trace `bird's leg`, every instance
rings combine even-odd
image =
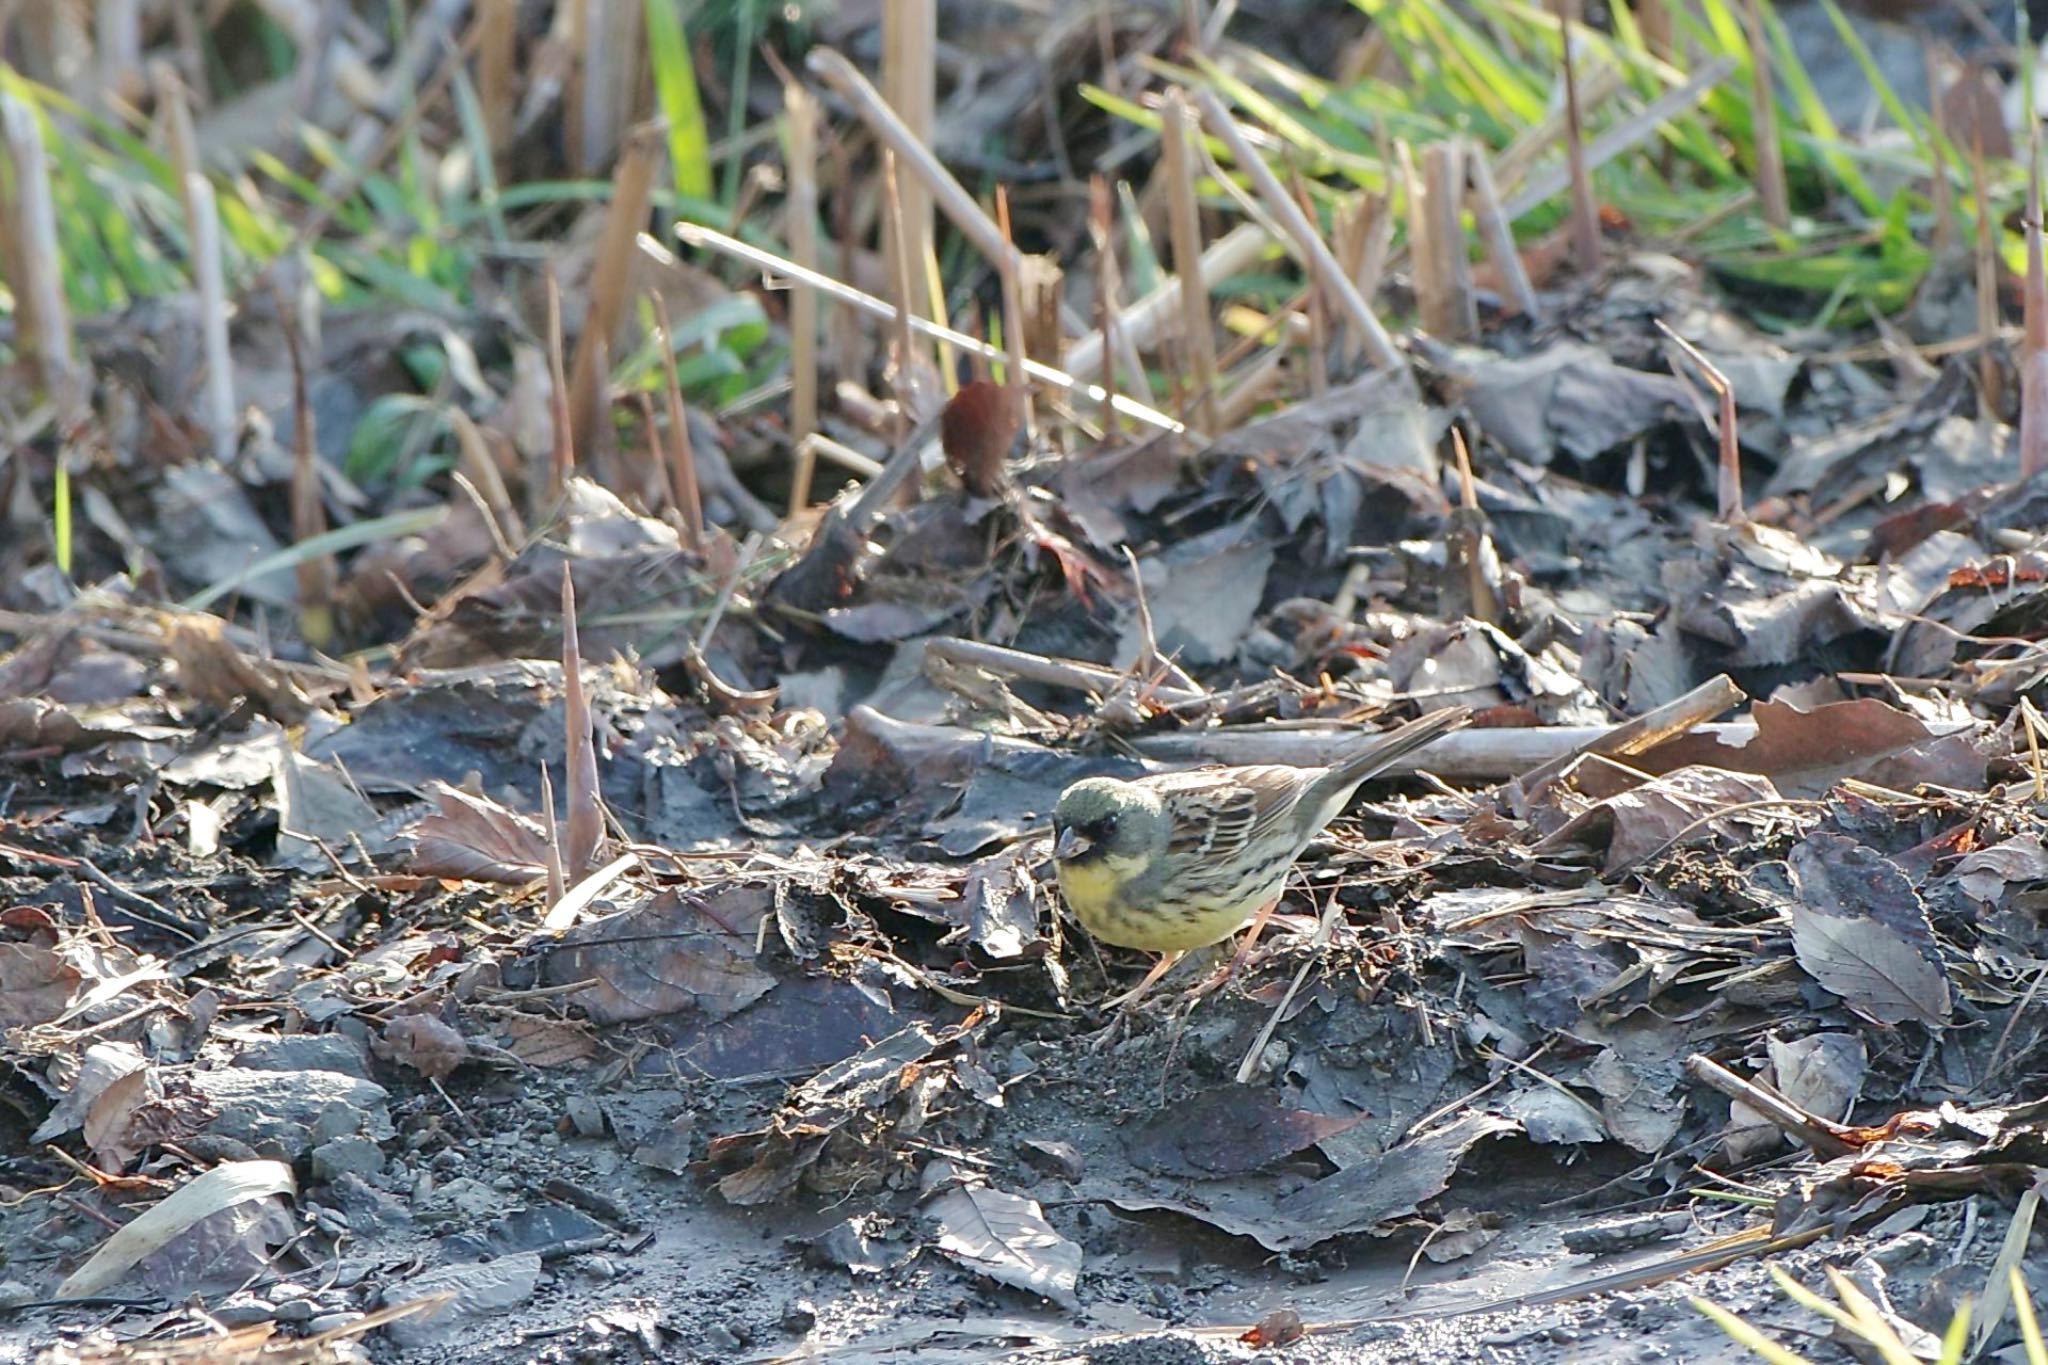
[[[1251,957],[1252,951],[1264,928],[1279,906],[1281,897],[1277,896],[1256,913],[1235,954],[1223,968],[1197,988],[1197,996],[1205,996],[1227,984]]]
[[[1131,990],[1105,1003],[1105,1008],[1130,1010],[1184,955],[1184,951],[1170,951],[1162,954],[1160,959],[1140,982]]]

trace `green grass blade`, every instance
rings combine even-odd
[[[650,60],[659,104],[668,127],[671,165],[677,194],[682,199],[711,203],[715,193],[711,168],[710,139],[686,36],[676,0],[646,0],[646,23]]]

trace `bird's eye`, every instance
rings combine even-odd
[[[1099,824],[1104,835],[1112,835],[1117,831],[1118,817],[1114,814],[1110,814],[1103,817]]]

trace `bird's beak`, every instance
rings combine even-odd
[[[1058,832],[1052,855],[1055,861],[1062,862],[1072,860],[1087,852],[1092,846],[1092,842],[1071,828],[1066,828]]]

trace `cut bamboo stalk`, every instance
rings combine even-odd
[[[1026,352],[1057,368],[1066,368],[1066,339],[1060,316],[1064,287],[1064,273],[1057,259],[1043,254],[1027,253],[1020,257],[1020,288],[1027,326]]]
[[[28,314],[26,331],[43,384],[67,426],[83,414],[86,397],[79,373],[70,314],[62,289],[63,270],[47,156],[36,111],[12,91],[0,93],[0,120],[13,170],[14,246],[22,276],[14,282],[17,304]]]
[[[663,361],[662,371],[670,435],[668,446],[674,499],[681,519],[686,548],[699,553],[704,549],[705,527],[700,483],[686,409],[680,385],[671,322],[665,297],[658,289],[651,294],[659,331],[658,340]]]
[[[183,189],[190,216],[191,247],[207,371],[204,392],[205,421],[211,433],[214,458],[226,465],[236,453],[238,429],[218,210],[213,187],[202,175],[188,175]]]
[[[515,66],[519,0],[477,0],[477,91],[490,147],[494,153],[503,151],[512,137],[516,123],[518,96]]]
[[[1588,278],[1598,273],[1600,263],[1600,241],[1597,207],[1592,188],[1584,138],[1583,112],[1579,103],[1571,23],[1567,10],[1568,0],[1554,0],[1559,21],[1564,82],[1566,93],[1566,146],[1572,196],[1571,223],[1574,251],[1580,273]]]
[[[615,173],[613,191],[596,252],[587,313],[577,347],[570,391],[571,435],[576,451],[591,452],[598,423],[603,419],[604,392],[609,376],[599,363],[601,352],[610,352],[624,316],[635,241],[647,222],[653,185],[666,134],[659,122],[648,122],[633,129]]]
[[[799,269],[791,263],[740,240],[699,224],[680,222],[673,227],[679,239],[689,245],[706,248],[829,295],[852,308],[882,320],[894,319],[895,309],[888,302],[820,274]],[[992,359],[1008,359],[1007,353],[979,339],[929,320],[912,318],[912,329],[972,353]],[[1026,375],[1095,402],[1100,400],[1104,390],[1065,371],[1028,358],[1023,362]],[[1119,412],[1161,430],[1178,433],[1186,429],[1177,419],[1120,394],[1115,400]],[[642,247],[666,256],[665,249],[650,239],[643,239]]]
[[[1190,141],[1196,134],[1194,115],[1178,87],[1167,91],[1162,112],[1161,156],[1165,179],[1171,259],[1179,280],[1180,347],[1195,390],[1193,409],[1197,428],[1212,437],[1221,430],[1217,423],[1218,380],[1213,327],[1204,270],[1199,208],[1195,190],[1196,168]]]
[[[816,162],[817,103],[801,86],[792,81],[785,85],[785,105],[789,126],[786,211],[792,260],[808,270],[819,268]],[[790,437],[794,451],[818,428],[819,362],[818,296],[810,290],[798,289],[791,293],[789,314],[792,378]],[[793,470],[789,508],[793,515],[809,502],[811,462],[799,459]]]
[[[1756,151],[1756,169],[1761,207],[1767,224],[1782,230],[1790,225],[1789,193],[1778,133],[1775,86],[1771,48],[1760,0],[1743,0],[1742,16],[1750,50],[1752,73],[1751,131]]]
[[[1287,233],[1318,286],[1332,292],[1341,312],[1362,340],[1368,361],[1377,368],[1392,369],[1403,365],[1401,354],[1362,296],[1343,273],[1315,225],[1306,217],[1252,146],[1219,98],[1209,90],[1195,92],[1204,123],[1227,145],[1240,169],[1251,179],[1260,199]]]
[[[1029,385],[1019,382],[1019,377],[1031,373],[1023,347],[1024,327],[1018,253],[1003,237],[996,224],[922,142],[913,136],[865,77],[840,52],[817,47],[807,57],[807,67],[852,104],[864,123],[922,180],[939,207],[995,268],[1000,282],[1009,382],[1018,382],[1023,401],[1025,430],[1035,436],[1036,424]]]
[[[1500,283],[1505,302],[1515,313],[1534,319],[1541,317],[1540,303],[1529,278],[1506,217],[1483,148],[1475,142],[1467,143],[1467,161],[1470,183],[1470,200],[1476,225]]]

